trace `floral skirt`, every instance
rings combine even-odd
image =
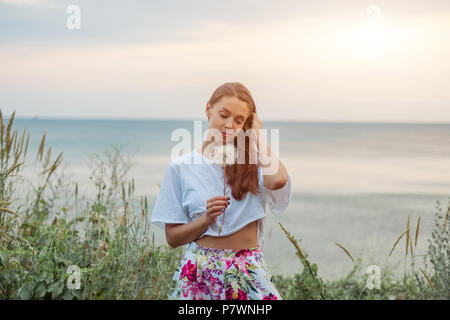
[[[191,300],[281,300],[282,298],[271,281],[271,276],[270,271],[263,258],[262,250],[259,247],[239,250],[209,248],[200,246],[194,242],[190,242],[183,256],[182,260],[173,277],[174,290],[168,299]]]

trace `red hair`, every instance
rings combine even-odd
[[[232,191],[232,196],[237,200],[242,200],[249,191],[255,195],[260,192],[259,188],[258,169],[257,164],[250,164],[249,145],[249,137],[245,135],[245,163],[242,164],[238,163],[226,166],[226,180]],[[253,112],[256,112],[256,107],[250,91],[245,86],[239,82],[232,82],[228,83],[224,83],[215,90],[208,102],[212,106],[224,97],[235,97],[246,103],[249,109],[249,114],[243,126],[243,131],[250,129],[253,122]],[[234,139],[234,146],[237,146],[237,136]]]

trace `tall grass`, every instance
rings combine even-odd
[[[369,285],[369,278],[362,268],[362,258],[354,259],[349,250],[339,243],[335,243],[354,263],[351,271],[344,277],[335,281],[325,281],[320,278],[317,265],[310,261],[300,248],[294,237],[280,224],[288,239],[295,247],[300,261],[305,267],[301,274],[297,274],[291,279],[279,275],[274,277],[274,281],[282,296],[286,299],[337,299],[353,300],[358,299],[396,299],[400,300],[407,299],[450,299],[450,232],[447,227],[447,222],[450,215],[450,199],[445,215],[437,200],[437,211],[434,216],[435,224],[426,254],[423,254],[425,269],[416,270],[415,266],[416,254],[415,249],[419,233],[421,217],[418,217],[415,229],[414,238],[411,232],[410,216],[408,216],[405,230],[398,236],[389,252],[388,257],[392,255],[403,237],[405,236],[404,249],[404,261],[403,276],[401,280],[394,276],[391,267],[387,266],[381,269],[379,287]],[[408,253],[410,257],[409,271],[407,267]]]
[[[127,181],[125,177],[130,165],[122,160],[119,148],[113,147],[113,152],[106,151],[103,155],[97,155],[91,177],[96,193],[93,199],[82,201],[79,197],[78,183],[72,183],[72,194],[60,194],[63,181],[56,179],[62,159],[62,152],[52,161],[51,146],[45,150],[45,132],[42,138],[36,158],[37,166],[41,168],[38,173],[37,185],[32,185],[27,194],[15,193],[16,187],[24,185],[20,170],[24,164],[29,138],[29,134],[24,148],[26,128],[19,140],[17,131],[12,132],[14,112],[6,127],[0,110],[1,133],[0,210],[0,299],[165,299],[171,290],[171,278],[181,257],[181,248],[173,249],[166,245],[156,246],[149,224],[149,206],[146,196],[136,201],[134,179]],[[56,206],[55,198],[65,199],[66,206]],[[79,273],[67,272],[75,265]]]

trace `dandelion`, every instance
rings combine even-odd
[[[231,165],[237,162],[237,150],[235,146],[231,144],[225,144],[227,145],[222,145],[215,147],[212,151],[212,160],[217,164],[223,167],[224,175],[223,173],[224,181],[224,195],[226,195],[226,165]],[[224,211],[222,219],[222,223],[219,228],[219,236],[220,236],[224,222],[225,213]]]
[[[213,147],[212,154],[212,160],[217,164],[224,168],[225,168],[226,165],[230,165],[234,164],[237,160],[237,150],[235,146],[231,144],[227,144],[225,145],[221,145],[214,148]]]

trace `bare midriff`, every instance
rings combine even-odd
[[[242,249],[253,248],[258,247],[258,219],[248,224],[244,227],[236,232],[230,235],[217,237],[218,236],[209,236],[207,235],[194,241],[199,245],[204,247],[222,249],[235,249],[237,250]]]

